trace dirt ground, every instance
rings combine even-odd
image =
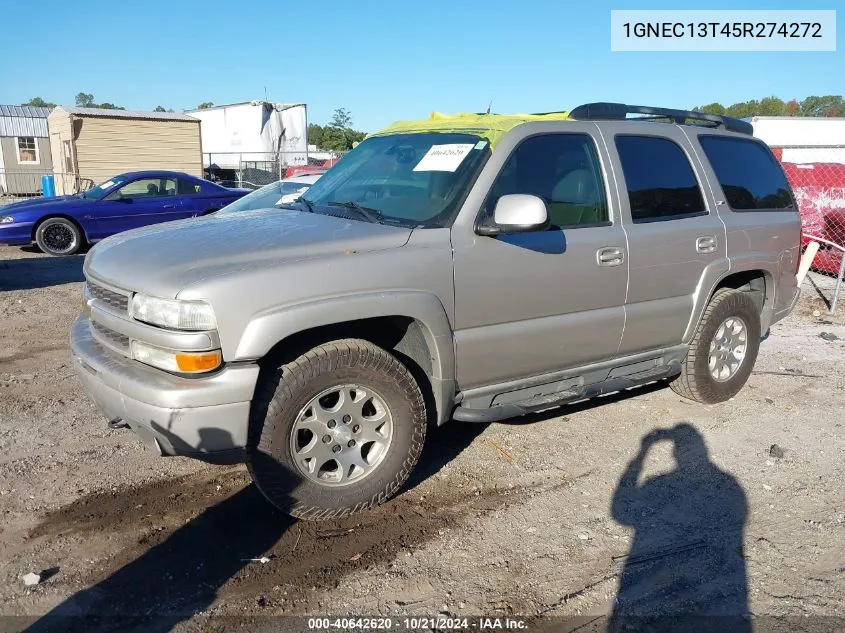
[[[20,630],[42,615],[171,616],[165,627],[140,626],[139,630],[181,630],[209,616],[313,615],[401,616],[598,617],[623,604],[638,613],[654,614],[670,608],[667,587],[687,586],[683,600],[761,616],[845,617],[845,300],[835,316],[828,315],[821,294],[831,296],[832,280],[812,273],[795,314],[772,329],[748,384],[731,402],[709,407],[685,401],[664,387],[648,388],[523,419],[488,425],[449,424],[430,434],[422,462],[400,496],[370,513],[329,523],[294,522],[272,510],[251,485],[244,467],[211,466],[184,458],[155,458],[126,430],[110,431],[72,373],[67,340],[70,323],[81,307],[82,257],[52,259],[30,250],[0,246],[0,616],[5,630]],[[642,471],[626,470],[654,429],[675,429],[641,455]],[[26,587],[23,574],[53,569],[41,585]]]

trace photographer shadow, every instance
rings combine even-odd
[[[738,480],[711,463],[703,436],[690,424],[681,423],[669,429],[658,429],[643,437],[639,452],[629,464],[619,481],[612,499],[611,512],[615,520],[636,530],[631,548],[624,560],[617,596],[607,631],[709,631],[751,633],[751,622],[748,616],[747,580],[743,546],[744,528],[748,510],[746,497]],[[670,441],[673,445],[676,469],[638,483],[648,451],[660,441]]]

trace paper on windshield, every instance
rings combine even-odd
[[[99,186],[101,187],[100,188],[104,190],[107,189],[115,184],[115,182],[111,180],[109,180]]]
[[[438,171],[455,172],[460,165],[469,153],[474,148],[474,144],[469,143],[467,144],[447,144],[433,145],[414,168],[413,171]]]

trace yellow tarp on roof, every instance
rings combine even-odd
[[[477,135],[486,138],[493,149],[508,131],[519,125],[527,122],[571,120],[567,112],[543,114],[474,114],[470,113],[448,114],[433,112],[427,119],[414,121],[399,121],[370,136],[377,136],[400,133],[422,133],[426,132],[465,133]]]

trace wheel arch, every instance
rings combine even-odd
[[[704,301],[690,322],[682,340],[686,343],[691,340],[700,324],[707,306],[716,292],[723,288],[730,288],[751,294],[760,313],[761,331],[765,333],[771,322],[773,311],[775,285],[774,276],[768,269],[750,267],[743,270],[734,270],[720,276],[712,286]]]
[[[73,223],[79,230],[86,243],[90,242],[89,241],[88,235],[83,225],[74,217],[70,215],[62,213],[52,213],[39,218],[33,225],[31,237],[32,241],[35,242],[37,230],[45,222],[50,219],[59,218],[65,219]]]
[[[264,365],[289,361],[315,346],[333,340],[345,338],[362,338],[388,350],[409,368],[426,396],[427,407],[433,407],[437,424],[441,424],[450,418],[455,392],[455,362],[452,331],[442,303],[433,295],[424,292],[398,291],[336,298],[280,309],[253,319],[246,329],[237,346],[235,360],[255,360]]]

